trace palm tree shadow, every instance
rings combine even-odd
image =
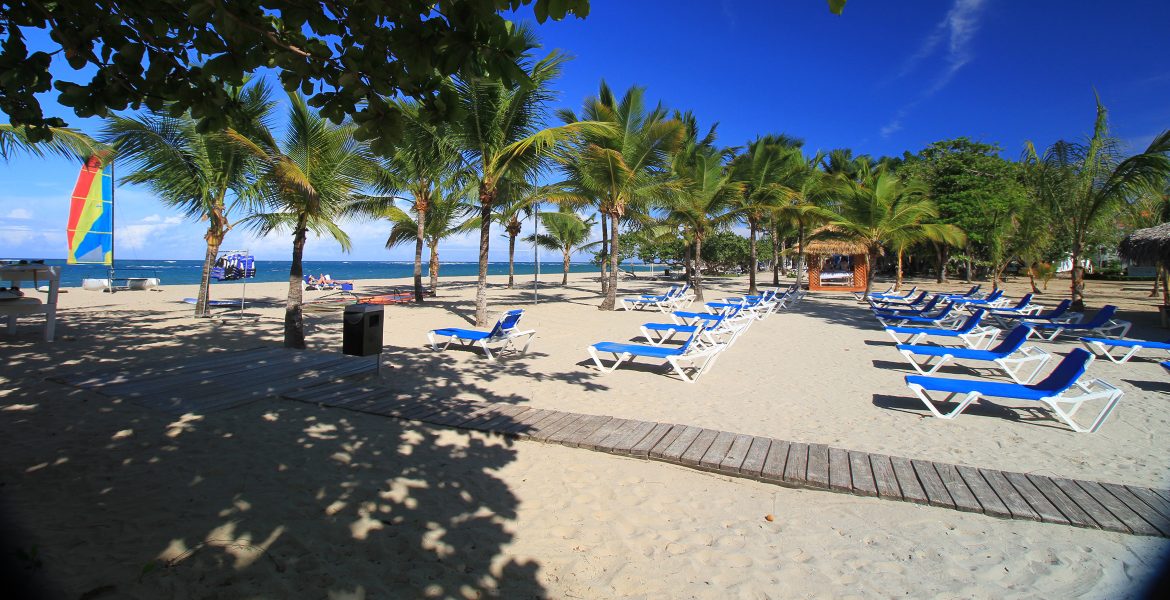
[[[247,327],[192,327],[185,313],[112,310],[62,313],[58,318],[58,342],[44,343],[32,327],[5,341],[6,394],[0,397],[0,408],[18,407],[25,426],[10,433],[0,464],[4,472],[37,473],[4,495],[26,507],[3,537],[27,553],[32,539],[42,546],[42,558],[44,581],[64,589],[63,597],[132,596],[167,597],[180,588],[192,594],[219,595],[243,578],[265,589],[281,589],[296,572],[297,596],[459,596],[470,592],[508,597],[540,597],[547,594],[537,579],[540,564],[506,555],[520,499],[498,472],[517,458],[509,439],[450,431],[308,403],[268,398],[226,410],[196,411],[182,417],[137,406],[135,400],[44,381],[45,376],[122,370],[134,377],[164,376],[173,364],[207,356],[206,348],[243,349],[279,345],[282,323],[273,319]],[[384,370],[378,385],[380,401],[408,403],[425,397],[466,407],[469,401],[519,403],[527,398],[486,386],[494,377],[527,373],[523,359],[492,365],[454,363],[415,349],[387,347],[398,367]],[[79,561],[87,565],[86,589],[70,589],[66,573]],[[101,530],[101,543],[77,543],[79,532]],[[263,368],[209,377],[263,378]],[[30,498],[53,498],[42,510],[27,510]],[[336,347],[336,341],[310,337],[310,345]],[[147,568],[128,577],[125,565],[151,565]],[[60,435],[69,443],[45,443],[44,435]],[[598,390],[585,373],[575,382]],[[110,437],[118,429],[133,434]]]

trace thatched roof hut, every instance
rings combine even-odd
[[[1119,244],[1119,251],[1122,257],[1135,262],[1144,263],[1151,263],[1170,264],[1170,223],[1165,223],[1157,226],[1138,230],[1126,236]]]
[[[846,239],[819,239],[807,242],[804,250],[806,254],[815,255],[863,255],[867,254],[866,246],[859,242]]]

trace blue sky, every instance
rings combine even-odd
[[[720,143],[739,146],[759,134],[782,132],[804,138],[809,151],[842,147],[877,156],[915,152],[934,140],[965,136],[1001,145],[1006,157],[1017,157],[1027,139],[1042,147],[1060,138],[1079,139],[1092,127],[1094,88],[1109,108],[1113,133],[1136,150],[1170,125],[1170,71],[1165,65],[1170,45],[1163,26],[1170,21],[1170,3],[1151,0],[1133,2],[972,0],[900,1],[851,0],[842,16],[831,15],[821,0],[776,2],[712,1],[639,2],[594,0],[590,17],[540,25],[537,30],[546,49],[558,48],[574,57],[556,86],[562,95],[555,107],[578,108],[603,77],[619,93],[631,85],[645,86],[649,99],[697,113],[703,127],[718,121]],[[78,168],[66,160],[19,157],[0,167],[0,256],[63,258],[68,199]],[[125,258],[202,259],[202,225],[185,221],[141,188],[118,188],[118,257]],[[355,245],[348,257],[331,240],[310,240],[306,253],[311,259],[408,260],[410,249],[387,251],[382,247],[389,226],[382,223],[346,223]],[[261,241],[233,231],[226,245],[251,248],[260,258],[288,260],[291,237],[277,234]],[[444,260],[475,260],[477,243],[470,237],[452,240],[442,251]],[[62,115],[73,126],[92,133],[100,126],[96,120],[81,120],[55,106],[51,95],[42,99],[49,113]],[[493,237],[492,260],[506,259],[506,240]],[[55,64],[55,75],[70,75],[69,67]]]

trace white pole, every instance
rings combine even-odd
[[[534,259],[534,279],[533,300],[534,304],[539,304],[538,292],[539,284],[540,264],[538,251],[539,245],[537,241],[537,237],[539,233],[539,202],[534,204],[534,232],[533,237]]]

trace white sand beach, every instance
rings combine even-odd
[[[820,491],[797,490],[665,464],[534,442],[518,441],[270,398],[221,412],[173,416],[46,380],[49,376],[198,356],[208,351],[280,345],[285,283],[248,284],[249,295],[268,303],[248,310],[257,318],[196,320],[178,299],[194,295],[194,286],[166,286],[160,291],[105,294],[74,289],[62,295],[56,342],[42,343],[35,321],[23,320],[18,336],[0,338],[0,433],[7,442],[0,456],[0,491],[15,534],[6,544],[36,558],[24,561],[46,586],[67,598],[278,598],[550,597],[554,598],[1001,597],[1124,597],[1136,595],[1170,549],[1170,540],[1035,523]],[[588,343],[636,339],[640,323],[663,320],[660,312],[598,312],[598,282],[582,274],[561,289],[549,275],[534,306],[530,284],[510,291],[492,277],[491,306],[525,308],[524,327],[538,331],[530,353],[489,362],[467,349],[434,353],[424,344],[429,328],[470,325],[474,280],[443,280],[439,295],[423,305],[387,306],[381,383],[405,395],[491,402],[674,423],[970,466],[1164,488],[1170,487],[1170,384],[1158,363],[1144,358],[1122,365],[1096,360],[1089,373],[1122,387],[1126,394],[1108,422],[1095,434],[1076,434],[1046,412],[1010,402],[982,403],[951,422],[932,418],[902,383],[910,370],[863,307],[844,295],[811,295],[797,307],[757,323],[694,385],[666,375],[662,367],[638,365],[602,375],[588,361]],[[1135,324],[1131,337],[1162,339],[1145,285],[1090,282],[1090,304],[1118,303]],[[340,352],[341,305],[306,315],[309,349]],[[715,281],[707,299],[746,291],[745,277]],[[665,282],[642,279],[623,282],[622,294],[661,290]],[[360,291],[382,293],[405,280],[359,281]],[[1054,281],[1039,301],[1052,306],[1064,295],[1066,282]],[[1080,345],[1064,341],[1038,345],[1058,355]],[[233,297],[236,287],[215,286],[214,297]],[[1027,282],[1012,281],[1007,293],[1017,297]],[[963,369],[943,370],[946,375],[974,376]]]

